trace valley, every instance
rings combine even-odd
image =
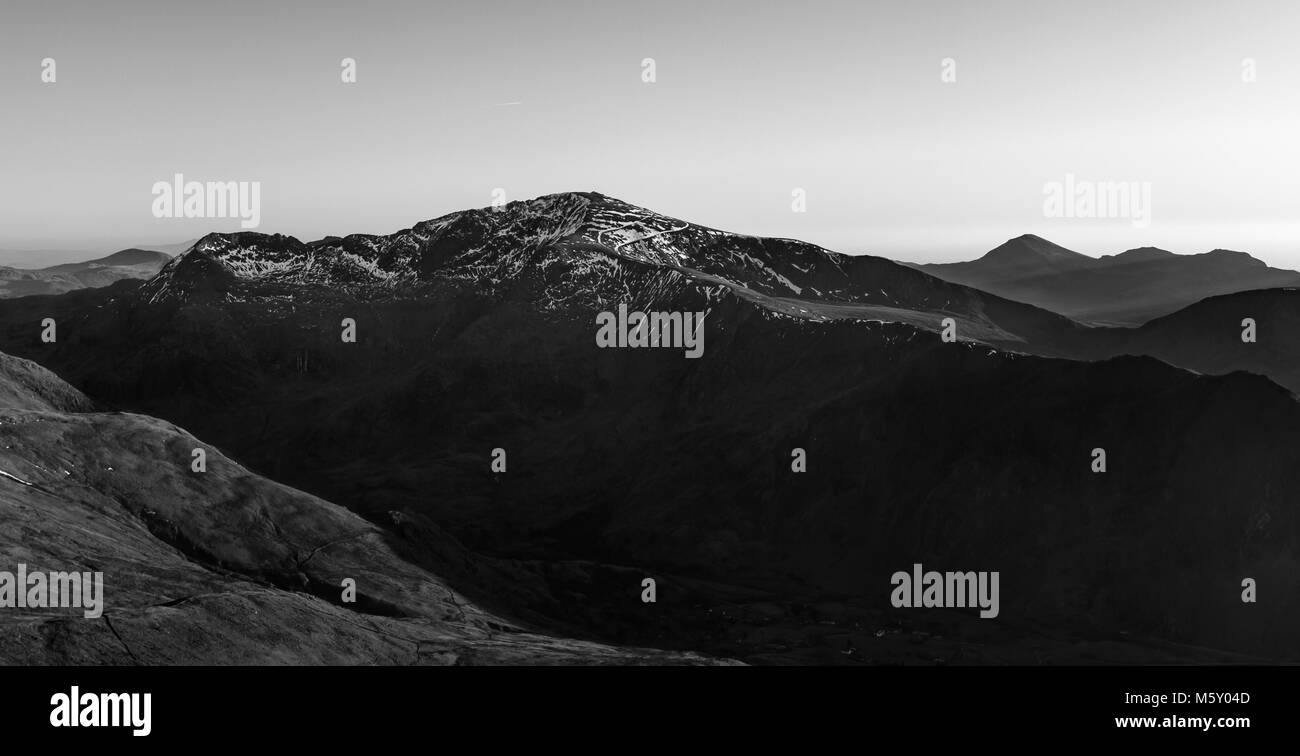
[[[1199,375],[1142,354],[1057,314],[945,281],[881,258],[850,258],[790,240],[757,239],[694,226],[591,193],[554,196],[435,219],[386,237],[353,236],[309,242],[251,233],[206,236],[149,281],[0,303],[0,350],[41,362],[108,410],[144,413],[185,428],[259,475],[341,506],[384,535],[396,555],[509,621],[597,644],[670,649],[758,663],[1110,663],[1295,659],[1300,603],[1294,590],[1300,531],[1300,408],[1288,390],[1260,374]],[[891,574],[913,563],[953,564],[1002,575],[998,617],[980,620],[972,611],[891,607]],[[600,349],[596,316],[620,307],[643,312],[705,312],[698,360],[665,349]],[[1268,603],[1240,602],[1243,576],[1271,587]],[[40,316],[59,322],[57,344],[39,341]],[[944,317],[957,321],[958,343],[943,343],[937,332]],[[644,577],[659,580],[657,603],[639,600]],[[1106,448],[1108,472],[1093,473],[1091,450]],[[356,319],[356,343],[339,339],[343,317]],[[791,470],[793,448],[807,450],[806,473]],[[508,453],[506,472],[492,472],[493,449]]]

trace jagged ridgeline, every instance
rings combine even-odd
[[[1300,408],[1287,390],[1260,374],[1202,375],[1126,351],[1113,337],[1040,308],[993,296],[878,257],[839,255],[802,242],[730,234],[663,216],[598,194],[563,194],[445,216],[388,236],[352,236],[309,242],[255,233],[208,235],[147,282],[0,304],[1,349],[40,361],[105,406],[139,411],[175,422],[259,473],[346,507],[384,530],[409,560],[514,618],[606,641],[697,650],[755,661],[1147,661],[1205,659],[1292,659],[1300,654],[1300,595],[1295,592],[1300,531]],[[1001,608],[996,620],[959,612],[901,613],[890,608],[890,576],[919,562],[931,568],[1000,571]],[[627,311],[703,313],[703,353],[689,360],[678,350],[601,348],[596,339],[600,314]],[[656,605],[637,599],[645,576],[660,578]],[[58,322],[58,341],[42,343],[38,323],[47,316]],[[1243,604],[1241,583],[1257,580],[1261,600]],[[1106,472],[1094,472],[1092,451],[1106,450]],[[803,450],[807,471],[791,469],[794,450]],[[956,342],[941,339],[945,319],[955,325]]]

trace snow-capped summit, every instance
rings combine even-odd
[[[141,288],[138,295],[151,302],[182,301],[195,297],[234,301],[286,301],[307,291],[365,298],[423,298],[453,289],[523,300],[539,310],[584,313],[624,302],[644,308],[671,304],[688,291],[712,303],[723,297],[740,297],[771,315],[813,320],[893,321],[936,331],[948,315],[962,322],[962,338],[1009,346],[1028,341],[1026,333],[1070,332],[1075,326],[1063,317],[940,280],[918,270],[879,257],[842,255],[802,241],[759,237],[723,231],[664,215],[596,192],[569,192],[451,213],[387,235],[351,235],[304,242],[292,237],[249,232],[206,235]]]

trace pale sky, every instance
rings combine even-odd
[[[801,238],[840,251],[928,262],[973,258],[1013,236],[1031,232],[1090,255],[1149,245],[1189,253],[1221,247],[1244,250],[1280,267],[1300,268],[1300,10],[1296,1],[926,2],[580,1],[413,2],[20,2],[8,0],[0,13],[0,249],[112,250],[134,244],[167,243],[239,228],[238,220],[153,218],[151,186],[180,172],[191,181],[261,181],[261,231],[309,239],[357,232],[388,233],[451,211],[488,205],[497,186],[512,200],[561,191],[595,190],[687,220],[736,232]],[[1151,224],[1139,229],[1126,220],[1044,218],[1042,186],[1069,173],[1083,180],[1151,183]],[[340,82],[340,60],[357,60],[357,83]],[[42,59],[56,60],[57,82],[41,83]],[[807,213],[790,210],[794,188],[807,191]],[[944,58],[956,61],[956,82],[940,81]],[[654,58],[656,82],[642,82],[642,59]],[[1256,81],[1242,81],[1245,58],[1254,59]]]

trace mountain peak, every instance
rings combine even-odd
[[[1105,255],[1098,259],[1105,261],[1130,263],[1128,262],[1142,262],[1152,260],[1161,260],[1176,257],[1175,253],[1159,248],[1147,246],[1127,250],[1115,255]]]
[[[1042,237],[1032,234],[1025,234],[1011,239],[987,253],[984,257],[1033,254],[1044,257],[1085,257],[1085,256],[1056,244]]]
[[[1082,267],[1096,263],[1094,259],[1063,247],[1034,234],[1025,234],[1009,240],[988,252],[977,261],[983,265],[1005,269],[1022,270],[1027,274]]]
[[[1248,253],[1240,251],[1217,248],[1204,255],[1227,260],[1232,260],[1239,263],[1258,266],[1263,266],[1267,264]]]
[[[98,259],[89,261],[88,264],[115,265],[163,264],[171,259],[171,255],[164,252],[135,248],[127,248]]]

